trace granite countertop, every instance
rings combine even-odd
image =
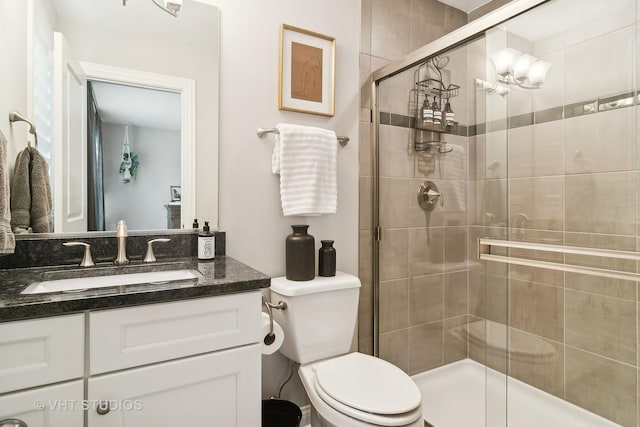
[[[105,264],[87,268],[81,268],[77,266],[60,266],[10,269],[0,270],[0,322],[33,318],[77,312],[86,310],[116,308],[144,304],[173,301],[184,299],[223,295],[256,290],[270,286],[270,277],[228,256],[218,256],[213,261],[201,262],[193,258],[176,259],[151,264],[135,263],[121,267]],[[72,292],[57,292],[26,295],[20,294],[30,283],[61,278],[70,278],[169,270],[191,269],[199,271],[199,278],[165,283],[151,283],[139,285],[115,286]]]

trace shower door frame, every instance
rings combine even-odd
[[[380,223],[379,193],[380,189],[379,164],[379,134],[380,116],[378,95],[379,85],[383,81],[420,64],[429,58],[445,52],[482,36],[487,30],[552,0],[519,0],[508,4],[473,21],[407,55],[402,59],[373,72],[371,88],[372,114],[371,121],[372,125],[371,134],[374,156],[373,167],[372,228],[373,232],[372,257],[372,282],[373,298],[372,317],[373,323],[372,327],[373,351],[374,356],[379,357],[380,336],[379,329],[379,307],[380,283],[379,270],[380,242],[383,238]]]

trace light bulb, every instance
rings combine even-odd
[[[506,48],[497,52],[490,57],[496,69],[496,73],[501,76],[504,77],[512,73],[514,64],[517,57],[521,55],[520,51],[510,48]]]

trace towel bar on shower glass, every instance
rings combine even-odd
[[[534,243],[479,238],[477,247],[478,259],[483,260],[532,267],[610,278],[640,282],[640,274],[629,272],[562,263],[536,260],[536,259],[513,257],[509,255],[497,255],[492,253],[492,247],[501,247],[509,249],[513,249],[549,252],[578,255],[640,261],[640,253],[634,252],[580,247]]]

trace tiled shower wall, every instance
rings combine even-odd
[[[639,106],[607,109],[606,104],[638,89],[638,0],[619,0],[612,16],[588,27],[568,28],[560,33],[531,42],[515,36],[496,33],[465,48],[469,73],[463,85],[473,85],[473,77],[484,78],[487,47],[495,52],[501,43],[542,58],[553,64],[543,88],[532,92],[513,88],[508,97],[469,90],[469,112],[452,103],[460,121],[468,126],[468,137],[448,136],[447,141],[464,149],[438,160],[409,151],[410,131],[390,116],[387,125],[381,125],[381,191],[391,198],[381,201],[381,219],[386,230],[383,240],[381,266],[381,355],[412,374],[466,356],[628,427],[638,425],[638,377],[640,296],[635,283],[529,268],[480,263],[473,258],[477,236],[508,237],[513,240],[640,251],[640,151],[638,147]],[[363,46],[361,54],[362,84],[360,214],[360,273],[363,283],[359,319],[359,351],[371,352],[371,149],[369,145],[370,71],[388,63],[376,55],[375,31],[388,31],[394,35],[385,41],[400,39],[413,48],[410,40],[397,36],[399,27],[408,32],[416,16],[393,26],[394,15],[379,4],[377,21],[375,1],[363,1]],[[447,207],[427,218],[416,208],[415,191],[424,177],[435,181],[447,195],[460,177],[448,174],[461,156],[467,160],[467,222],[451,223],[460,219]],[[412,87],[412,76],[400,75],[383,86],[381,110],[408,116],[408,88]],[[607,267],[607,260],[537,254],[543,260]],[[613,268],[634,272],[639,271],[635,262],[617,261]],[[561,0],[561,12],[569,23],[574,2]],[[456,263],[462,251],[468,258],[468,273]],[[454,71],[463,55],[451,54],[451,67]],[[469,244],[465,252],[456,243],[467,236]],[[469,330],[468,340],[456,333],[460,329]],[[512,353],[505,355],[507,340]],[[505,30],[520,27],[517,21]]]
[[[445,356],[443,326],[466,321],[467,309],[466,237],[467,232],[466,207],[466,138],[458,137],[456,143],[461,149],[455,155],[456,161],[445,167],[449,176],[439,174],[434,156],[417,156],[408,146],[411,132],[407,127],[383,125],[381,141],[386,141],[381,168],[383,191],[390,199],[381,201],[383,226],[390,228],[384,239],[381,263],[381,357],[393,362],[408,372],[418,372],[442,364],[444,360],[456,360],[467,356],[466,342],[449,345]],[[362,35],[360,62],[362,92],[360,134],[360,277],[363,283],[359,308],[359,351],[372,353],[372,297],[371,278],[372,226],[372,174],[373,155],[370,142],[371,73],[435,39],[467,23],[467,14],[434,0],[362,0]],[[458,178],[462,178],[465,184],[460,190],[464,192],[462,205],[457,204],[456,220],[446,219],[440,209],[429,219],[417,206],[415,194],[420,183],[427,178],[436,180],[443,191]],[[405,116],[409,115],[409,89],[414,85],[409,72],[391,82],[380,110]],[[445,270],[445,257],[455,267]]]
[[[553,63],[544,86],[536,91],[513,88],[508,97],[478,92],[476,99],[479,121],[486,122],[470,140],[472,150],[471,179],[476,181],[471,195],[476,201],[470,221],[470,248],[478,237],[485,235],[504,239],[509,225],[509,239],[562,245],[636,251],[640,249],[639,211],[640,165],[636,58],[638,53],[637,0],[620,0],[614,9],[602,10],[601,19],[586,26],[571,27],[531,42],[505,32],[526,26],[525,18],[549,23],[551,16],[570,24],[572,1],[559,0],[488,34],[485,46],[492,52],[507,45]],[[638,426],[638,294],[635,282],[515,266],[510,268],[494,263],[480,264],[471,260],[469,278],[469,357],[625,426]],[[532,257],[548,261],[637,272],[636,262],[570,255],[536,253]],[[533,254],[512,250],[511,256],[529,257]],[[508,339],[510,354],[503,352]]]

